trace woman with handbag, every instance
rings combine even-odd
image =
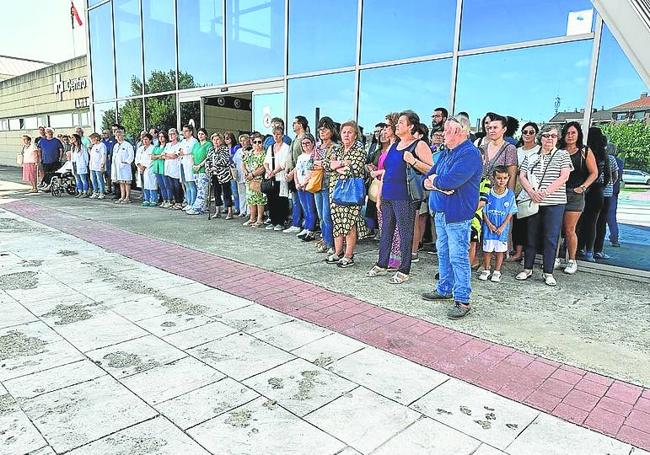
[[[330,179],[336,179],[336,172],[325,165],[325,162],[336,156],[340,149],[338,129],[330,117],[325,116],[319,120],[317,131],[319,135],[320,141],[314,153],[314,170],[307,188],[314,193],[317,213],[320,220],[320,225],[322,240],[316,244],[317,252],[322,253],[333,254],[334,250],[333,227],[331,213]],[[320,182],[316,181],[320,176]]]
[[[263,226],[264,208],[267,202],[267,198],[265,194],[261,192],[261,181],[265,171],[264,165],[265,155],[263,145],[264,139],[260,133],[254,133],[251,137],[253,146],[252,150],[243,156],[243,163],[244,177],[247,183],[246,192],[246,200],[250,213],[250,218],[242,225],[258,228]]]
[[[197,215],[206,213],[208,206],[208,201],[210,196],[208,193],[208,185],[209,179],[206,173],[205,165],[208,154],[213,148],[212,142],[208,140],[207,130],[204,128],[199,128],[197,131],[198,142],[194,144],[191,155],[193,175],[194,181],[196,185],[196,198],[194,202],[186,212],[189,215]]]
[[[231,181],[233,180],[230,163],[231,158],[230,149],[225,143],[224,137],[220,133],[216,133],[211,136],[211,140],[214,147],[208,154],[206,164],[207,171],[210,176],[215,200],[215,218],[221,218],[221,206],[223,205],[227,211],[226,220],[233,219],[233,202]]]
[[[296,235],[306,242],[315,240],[314,233],[316,225],[316,208],[313,194],[305,189],[306,188],[311,176],[313,165],[313,154],[315,143],[315,139],[313,135],[309,133],[304,133],[301,139],[302,154],[297,157],[293,173],[297,195],[305,218],[304,229]]]
[[[337,156],[330,156],[323,161],[323,167],[336,172],[330,176],[329,186],[332,196],[331,211],[335,252],[327,257],[326,262],[330,264],[335,264],[342,269],[354,265],[354,250],[356,246],[357,239],[365,237],[366,233],[365,221],[361,216],[361,209],[365,202],[365,151],[363,145],[358,140],[360,135],[356,122],[349,121],[341,125],[342,148]]]
[[[518,207],[521,216],[528,214],[527,229],[527,240],[524,256],[524,270],[517,275],[515,279],[523,281],[532,276],[537,247],[538,233],[543,231],[543,279],[548,286],[556,286],[556,281],[553,274],[556,251],[567,201],[566,188],[566,183],[573,168],[570,156],[566,151],[557,149],[558,130],[556,126],[548,125],[542,130],[540,151],[536,154],[527,156],[521,165],[519,177],[523,189],[518,198]]]
[[[283,141],[284,131],[282,127],[276,126],[273,130],[273,135],[274,143],[268,148],[264,162],[264,166],[266,170],[265,182],[262,182],[262,190],[267,195],[268,201],[269,215],[272,222],[265,228],[268,230],[283,231],[289,210],[289,187],[286,178],[286,166],[290,151],[289,146]]]
[[[23,147],[19,155],[19,159],[22,165],[22,180],[31,184],[32,188],[28,193],[38,193],[37,182],[37,169],[39,160],[38,157],[38,148],[32,142],[31,137],[27,135],[22,135]]]
[[[395,129],[395,133],[399,140],[393,143],[389,149],[384,164],[385,168],[380,192],[377,201],[382,220],[379,259],[376,265],[365,275],[372,277],[386,274],[389,264],[391,245],[395,231],[399,232],[400,255],[401,257],[399,269],[390,279],[390,283],[397,284],[405,283],[409,278],[412,256],[412,243],[414,231],[416,210],[422,201],[420,197],[412,193],[409,187],[407,166],[425,168],[427,159],[431,162],[431,150],[426,143],[415,138],[414,133],[420,122],[419,116],[411,111],[400,112]]]

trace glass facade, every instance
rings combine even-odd
[[[115,44],[115,59],[117,94],[118,98],[142,94],[142,40],[140,14],[140,0],[113,0],[113,5]]]
[[[142,0],[144,67],[145,93],[157,93],[176,90],[176,53],[168,51],[175,48],[175,11],[174,0]]]
[[[93,70],[93,77],[92,84],[93,98],[98,101],[115,98],[115,76],[114,67],[112,13],[110,2],[89,11],[89,19],[91,26],[89,30],[89,42],[91,59],[91,63]]]

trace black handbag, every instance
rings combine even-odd
[[[270,178],[263,177],[262,179],[260,191],[265,194],[269,195],[275,192],[277,184],[280,184],[275,179],[275,175]],[[271,150],[272,164],[271,169],[274,170],[275,168],[275,156],[272,148]]]

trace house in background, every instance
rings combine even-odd
[[[49,66],[51,63],[21,58],[0,55],[0,81],[12,78],[24,74]]]
[[[572,111],[557,112],[547,123],[550,124],[562,125],[571,121],[575,121],[582,123],[584,119],[584,109],[576,109]],[[612,116],[612,110],[601,109],[601,110],[594,109],[592,116],[592,123],[595,125],[600,125],[610,123],[614,120]]]
[[[650,98],[647,92],[643,92],[638,99],[624,103],[610,109],[612,116],[615,121],[636,120],[640,120],[650,122]]]

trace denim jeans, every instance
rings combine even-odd
[[[524,268],[529,270],[533,269],[535,259],[537,251],[537,245],[540,231],[542,233],[543,241],[543,273],[553,274],[554,264],[559,238],[562,227],[563,219],[565,208],[565,204],[540,206],[537,214],[528,217],[528,223],[527,244],[525,249],[524,262]]]
[[[333,235],[333,226],[331,217],[330,204],[329,190],[326,188],[315,194],[316,209],[320,220],[320,227],[324,242],[329,248],[333,248],[334,244]]]
[[[89,187],[88,180],[88,174],[75,174],[76,184],[76,189],[80,192],[87,192]]]
[[[292,204],[292,226],[302,228],[303,226],[303,214],[302,201],[299,196],[297,191],[295,192],[291,192]]]
[[[168,183],[164,175],[165,174],[155,174],[157,183],[163,200],[168,201],[172,200],[171,189],[172,188],[168,188],[167,183]]]
[[[304,228],[310,231],[314,231],[316,226],[316,208],[314,196],[312,193],[300,189],[297,193],[302,212],[304,213],[305,219]]]
[[[435,225],[437,237],[436,245],[438,253],[439,271],[439,281],[436,289],[439,294],[447,296],[452,295],[455,301],[465,304],[469,304],[471,291],[471,269],[469,259],[469,245],[471,220],[446,224],[444,213],[435,213]]]
[[[104,173],[101,171],[93,171],[95,170],[91,171],[92,184],[95,191],[96,192],[103,194],[105,189],[104,184]]]
[[[144,196],[143,201],[155,204],[157,204],[158,200],[158,192],[157,190],[153,190],[143,189]]]
[[[616,195],[611,197],[610,206],[608,211],[607,224],[609,231],[609,241],[612,243],[619,243],[619,231],[617,219],[618,194]]]
[[[180,179],[173,178],[165,175],[164,177],[165,181],[165,185],[168,189],[171,196],[171,200],[175,200],[176,203],[182,203],[183,199],[183,194]]]
[[[194,203],[197,197],[197,189],[196,182],[194,181],[186,181],[185,183],[186,195],[186,201],[188,205],[192,206]]]
[[[238,188],[237,181],[233,179],[230,182],[232,198],[234,205],[234,210],[238,212],[241,210],[240,206],[239,193]]]

